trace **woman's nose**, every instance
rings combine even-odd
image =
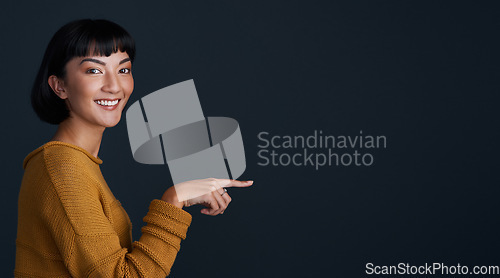
[[[120,92],[121,88],[119,80],[117,75],[110,73],[106,74],[105,73],[105,77],[104,84],[102,88],[103,91],[115,94],[119,92]]]

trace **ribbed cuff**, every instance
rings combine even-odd
[[[172,218],[176,220],[189,226],[190,225],[192,220],[192,216],[187,212],[186,211],[175,206],[167,202],[157,199],[156,199],[151,202],[149,209],[151,211],[153,210],[166,216],[167,217]]]
[[[185,239],[188,227],[190,226],[192,220],[192,216],[187,212],[173,205],[161,200],[156,199],[151,202],[149,209],[149,213],[143,218],[146,223],[155,225],[172,233],[177,235],[183,239]]]

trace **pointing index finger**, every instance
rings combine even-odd
[[[248,181],[243,181],[228,179],[217,179],[218,184],[222,187],[247,187],[252,185],[253,183],[254,182],[250,180]]]

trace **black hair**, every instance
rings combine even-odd
[[[107,20],[101,20],[83,19],[70,22],[60,28],[54,35],[48,45],[40,67],[32,88],[31,97],[32,107],[41,120],[53,124],[58,124],[69,117],[69,111],[64,100],[55,94],[48,83],[48,79],[52,74],[64,80],[66,73],[66,65],[68,61],[75,57],[81,57],[93,55],[100,56],[109,56],[113,53],[120,51],[127,53],[133,63],[135,55],[135,42],[131,36],[127,31],[117,24]]]

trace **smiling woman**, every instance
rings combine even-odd
[[[32,90],[32,106],[41,120],[59,126],[52,139],[32,152],[25,158],[23,166],[25,170],[19,195],[15,277],[165,277],[169,273],[191,221],[191,216],[182,207],[200,204],[206,207],[200,211],[208,215],[222,214],[231,200],[224,187],[239,186],[250,186],[251,182],[215,179],[211,178],[184,182],[184,187],[203,187],[210,188],[205,195],[179,202],[174,185],[167,189],[161,198],[151,201],[148,213],[144,219],[147,225],[142,228],[142,236],[138,241],[132,242],[130,221],[127,214],[109,188],[98,166],[103,163],[98,154],[104,130],[117,124],[134,87],[131,67],[136,53],[133,39],[123,28],[108,20],[77,20],[67,24],[57,31],[48,46]]]
[[[63,141],[64,137],[70,136],[74,137],[76,133],[81,133],[88,134],[97,131],[102,132],[107,127],[113,127],[119,122],[123,109],[133,90],[134,84],[131,72],[131,59],[127,53],[123,51],[119,51],[107,56],[94,56],[85,58],[79,57],[75,57],[68,61],[66,65],[66,74],[62,78],[52,75],[48,78],[48,82],[51,88],[60,99],[65,100],[66,104],[70,111],[70,116],[60,124],[58,131],[53,139]],[[97,156],[98,149],[93,149],[92,154]]]

